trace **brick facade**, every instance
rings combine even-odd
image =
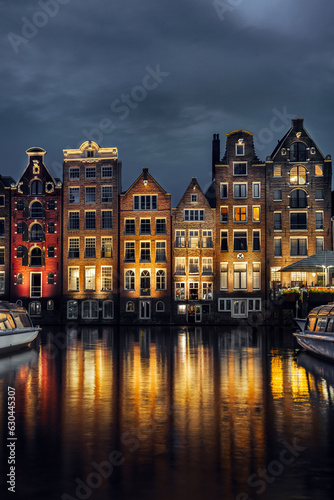
[[[20,300],[33,317],[47,317],[52,321],[59,320],[59,315],[61,295],[61,280],[62,276],[61,259],[62,252],[61,243],[62,220],[61,216],[62,184],[59,179],[54,179],[44,163],[45,150],[41,148],[31,148],[27,150],[28,164],[18,182],[12,185],[11,194],[11,278],[11,301]]]
[[[147,168],[143,168],[143,172],[126,192],[120,195],[120,224],[119,228],[120,244],[120,323],[149,322],[164,324],[171,322],[171,299],[170,295],[171,285],[171,195],[166,192],[149,173]]]
[[[173,299],[173,319],[175,323],[209,323],[214,321],[216,301],[214,291],[214,280],[215,258],[214,244],[215,238],[215,210],[210,205],[194,176],[178,205],[172,211],[172,223],[173,233],[172,237],[173,265],[172,271],[173,275],[173,285],[171,292]]]
[[[15,183],[13,178],[0,176],[0,299],[5,300],[9,300],[11,275],[10,257],[11,245],[11,184]]]
[[[121,164],[118,160],[117,148],[100,148],[94,141],[86,141],[78,149],[64,150],[63,178],[64,182],[63,211],[64,220],[63,233],[63,315],[69,320],[112,322],[116,322],[118,318],[118,202],[121,178]]]

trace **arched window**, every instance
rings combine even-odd
[[[47,310],[53,310],[54,308],[54,301],[52,300],[48,300],[47,303]]]
[[[41,203],[37,201],[36,201],[32,203],[30,210],[30,217],[35,219],[42,218],[43,216],[43,208]]]
[[[166,288],[166,272],[163,270],[158,270],[156,273],[156,290],[165,290]]]
[[[291,145],[290,150],[290,161],[297,162],[303,162],[307,161],[307,155],[306,146],[304,143],[300,142],[296,142]]]
[[[151,292],[150,287],[150,272],[147,270],[145,270],[141,272],[140,281],[140,295],[142,296],[146,296],[150,295]]]
[[[133,312],[135,311],[135,307],[134,302],[130,301],[129,300],[126,304],[126,312]]]
[[[23,275],[22,273],[18,273],[17,275],[16,282],[17,285],[22,285],[23,283]]]
[[[306,208],[307,206],[307,195],[305,191],[301,189],[296,189],[291,192],[290,197],[290,208]]]
[[[44,240],[43,231],[41,225],[36,223],[31,226],[30,233],[30,241],[37,242],[35,241],[39,241],[39,242]]]
[[[22,258],[23,256],[23,245],[22,247],[21,245],[17,247],[16,257],[18,258]]]
[[[55,257],[55,251],[54,246],[49,246],[48,249],[48,257]]]
[[[51,199],[49,200],[48,201],[48,209],[51,210],[55,210],[55,200]]]
[[[17,210],[21,210],[20,211],[24,209],[24,203],[23,199],[19,199],[17,202]]]
[[[54,273],[50,272],[49,271],[48,276],[47,283],[53,285],[54,283]]]
[[[156,305],[156,311],[159,312],[163,312],[165,311],[165,307],[164,302],[160,301],[158,301]]]
[[[292,184],[301,185],[306,184],[306,168],[300,165],[291,168],[290,175],[290,183]]]
[[[29,312],[31,316],[40,316],[41,314],[41,303],[36,301],[29,303]]]
[[[36,247],[35,247],[31,250],[30,259],[30,266],[34,266],[38,267],[42,266],[42,251],[40,248]]]
[[[132,270],[126,270],[125,273],[125,290],[135,290],[135,272]]]
[[[30,186],[30,194],[33,195],[42,195],[43,193],[43,185],[41,181],[39,180],[33,180]]]
[[[55,225],[53,221],[50,221],[48,224],[48,233],[54,233],[55,231]]]

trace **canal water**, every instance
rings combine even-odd
[[[0,358],[0,385],[2,397],[0,404],[1,444],[0,454],[1,498],[48,500],[64,499],[123,500],[232,500],[333,499],[334,484],[334,366],[304,353],[297,346],[291,332],[272,329],[254,331],[246,325],[225,328],[183,327],[69,327],[63,328],[45,327],[32,349]],[[8,492],[9,455],[8,438],[8,387],[15,389],[15,494]]]

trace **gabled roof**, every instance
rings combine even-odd
[[[121,193],[121,196],[123,196],[131,191],[140,180],[143,179],[143,181],[147,179],[147,180],[151,180],[157,187],[167,195],[170,195],[170,193],[167,193],[165,189],[161,186],[149,172],[147,167],[143,167],[143,171],[142,172],[130,186],[129,188]]]
[[[192,179],[180,200],[176,208],[176,210],[179,206],[184,200],[189,193],[194,191],[195,190],[199,192],[201,199],[198,200],[198,203],[203,203],[207,206],[206,207],[211,209],[212,208],[210,205],[208,200],[204,194],[198,182],[196,177],[192,177]]]
[[[62,181],[57,181],[50,172],[44,162],[44,157],[46,153],[46,152],[43,148],[37,147],[33,147],[26,150],[29,160],[23,172],[16,183],[17,187],[19,183],[24,177],[26,172],[31,163],[30,157],[41,157],[40,160],[41,163],[50,177],[53,182],[54,182],[56,186],[57,184]]]
[[[296,134],[300,133],[308,138],[308,147],[314,147],[324,160],[324,156],[311,137],[305,128],[303,123],[305,119],[301,118],[292,118],[292,125],[282,139],[278,142],[271,155],[271,159],[273,160],[277,154],[285,145],[290,146],[288,139],[291,138],[298,141]]]

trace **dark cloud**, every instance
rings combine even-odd
[[[1,67],[2,163],[1,174],[18,177],[26,165],[25,150],[33,145],[46,148],[48,165],[59,175],[63,148],[76,146],[91,136],[103,146],[117,146],[123,165],[123,187],[127,188],[139,174],[142,166],[147,166],[164,188],[173,194],[173,205],[177,203],[192,176],[197,176],[203,188],[210,182],[212,133],[221,133],[223,153],[225,134],[231,130],[241,128],[254,132],[258,147],[258,156],[264,160],[290,126],[282,120],[282,131],[272,133],[266,141],[260,140],[276,112],[305,118],[305,125],[325,155],[332,153],[334,37],[332,22],[334,6],[326,0],[317,2],[301,0],[220,0],[170,0],[143,1],[131,0],[60,0],[51,0],[58,11],[56,15],[46,17],[45,26],[35,28],[36,34],[13,48],[13,34],[23,36],[26,23],[43,23],[41,4],[50,5],[47,1],[10,0],[0,3],[1,46],[2,62]],[[114,102],[134,92],[142,85],[148,67],[154,70],[158,67],[168,75],[126,114],[111,108]],[[106,129],[100,127],[107,119],[113,125]]]

